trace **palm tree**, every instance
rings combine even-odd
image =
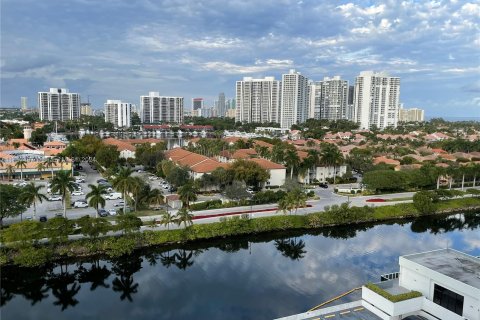
[[[137,177],[132,177],[133,183],[131,186],[131,192],[133,193],[134,199],[134,210],[136,213],[137,209],[137,205],[140,199],[138,198],[139,194],[145,185],[145,184],[141,177],[135,176]]]
[[[10,164],[6,166],[5,173],[7,176],[9,180],[13,178],[12,177],[15,173],[15,166]]]
[[[178,189],[178,194],[180,199],[183,203],[185,207],[189,207],[191,201],[195,201],[197,198],[198,189],[195,187],[193,183],[189,182],[183,186]]]
[[[176,219],[176,224],[180,226],[183,222],[185,227],[186,228],[194,223],[192,221],[194,216],[189,212],[188,208],[184,207],[177,212]]]
[[[284,159],[288,167],[290,167],[290,178],[293,179],[293,173],[295,168],[299,166],[300,160],[296,150],[292,149],[288,149],[285,155],[285,159]]]
[[[56,163],[55,159],[50,157],[51,158],[47,158],[44,162],[44,163],[46,167],[51,169],[51,178],[52,180],[54,176],[53,172],[53,168],[56,164]]]
[[[37,170],[40,174],[40,179],[42,176],[42,172],[44,171],[45,167],[44,163],[40,162],[39,162],[36,167]]]
[[[278,207],[277,211],[281,211],[285,214],[293,212],[292,211],[295,207],[295,199],[293,199],[289,193],[278,202]]]
[[[160,221],[160,225],[161,224],[167,227],[167,230],[169,230],[169,228],[170,224],[175,222],[177,221],[173,215],[170,212],[166,211],[162,214],[162,216]]]
[[[67,157],[62,154],[59,154],[55,156],[55,159],[60,163],[61,169],[62,171],[63,169],[63,164],[67,161]]]
[[[20,160],[16,162],[15,166],[20,169],[21,173],[21,180],[23,180],[23,169],[26,168],[27,163],[28,162],[24,160]]]
[[[52,193],[58,193],[62,196],[62,200],[64,207],[64,218],[66,218],[66,214],[67,200],[66,198],[68,194],[74,190],[74,178],[70,175],[70,171],[59,170],[52,180],[51,185]]]
[[[98,186],[91,184],[88,185],[91,190],[86,196],[87,199],[89,199],[89,203],[88,201],[89,206],[94,207],[96,210],[96,218],[98,218],[98,210],[99,204],[102,208],[104,207],[106,202],[104,197],[102,196],[107,193],[105,185],[98,185]]]
[[[33,216],[35,220],[36,214],[36,203],[37,199],[41,204],[43,200],[47,200],[47,197],[42,193],[40,193],[40,189],[44,187],[40,185],[36,186],[34,182],[30,182],[29,184],[22,189],[19,200],[29,205],[29,206],[33,205],[34,212]]]
[[[164,197],[161,190],[160,190],[156,188],[155,189],[151,189],[148,195],[147,194],[147,199],[146,199],[149,204],[150,205],[154,205],[158,206],[164,203]]]
[[[344,159],[338,147],[332,144],[325,144],[322,149],[320,154],[321,158],[321,161],[326,165],[330,167],[333,166],[334,168],[334,184],[335,186],[336,176],[336,167],[341,164],[343,163]]]
[[[113,184],[114,188],[118,190],[123,193],[124,202],[124,206],[123,210],[124,214],[126,212],[126,208],[127,194],[128,192],[132,191],[132,184],[133,186],[135,180],[132,176],[133,171],[129,168],[125,168],[121,167],[119,171],[115,179],[114,178]]]

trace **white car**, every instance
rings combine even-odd
[[[88,207],[88,204],[86,202],[82,201],[76,201],[73,206],[75,208],[84,208]]]
[[[110,209],[106,211],[112,216],[115,216],[117,214],[117,210],[115,209]]]
[[[53,195],[49,197],[48,196],[48,201],[62,201],[62,197],[59,195]]]
[[[112,193],[111,193],[105,196],[105,199],[110,200],[117,200],[122,198],[122,194],[118,192],[114,192]]]
[[[124,201],[121,201],[116,203],[113,205],[116,207],[123,207],[125,203]]]
[[[80,191],[75,191],[70,194],[73,196],[80,196],[85,194],[84,192]]]

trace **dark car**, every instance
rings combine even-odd
[[[101,178],[102,179],[98,179],[97,182],[98,183],[107,183],[108,181],[108,180]]]
[[[320,183],[319,186],[321,188],[327,189],[328,188],[328,184],[324,183]]]
[[[47,217],[45,216],[40,216],[39,219],[40,222],[46,222],[47,221]]]
[[[99,209],[98,212],[99,216],[104,217],[110,216],[109,215],[109,213],[104,209]]]

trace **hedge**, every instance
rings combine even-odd
[[[417,291],[411,291],[407,293],[397,294],[398,295],[393,295],[381,288],[375,284],[371,283],[368,283],[364,286],[390,301],[395,303],[419,297],[423,296],[421,295],[423,294]]]

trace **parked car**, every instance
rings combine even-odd
[[[47,218],[44,214],[43,216],[39,216],[39,221],[42,222],[46,222],[47,220]]]
[[[77,183],[85,183],[85,179],[83,178],[79,178],[77,177],[75,181]]]
[[[33,219],[32,216],[27,216],[23,219],[28,220],[32,220]]]
[[[118,192],[113,192],[105,196],[105,199],[111,200],[115,200],[122,199],[122,194]]]
[[[55,217],[57,217],[62,218],[63,216],[63,214],[61,213],[55,213]]]
[[[177,188],[172,186],[168,189],[169,192],[173,192],[177,191]]]
[[[52,195],[46,199],[49,201],[62,201],[62,196],[58,195]]]
[[[320,188],[327,189],[328,188],[328,184],[326,183],[320,183],[319,186]]]
[[[88,203],[85,201],[75,201],[73,205],[74,208],[84,208],[88,207]]]
[[[125,203],[124,201],[120,201],[116,203],[115,202],[114,207],[123,207]]]
[[[113,216],[117,214],[117,210],[115,209],[110,209],[106,211],[108,212],[108,213]]]
[[[73,196],[80,196],[85,194],[84,192],[80,191],[75,191],[70,194]]]
[[[101,178],[102,179],[98,179],[97,182],[97,183],[101,184],[99,183],[105,182],[109,182],[105,179]]]
[[[110,214],[104,209],[99,209],[98,211],[98,215],[102,217],[106,217]]]

